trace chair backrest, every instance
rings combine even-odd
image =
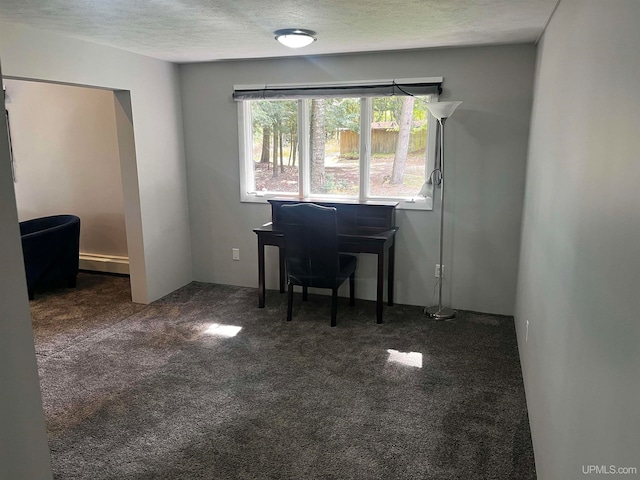
[[[36,234],[50,230],[71,229],[79,233],[80,225],[80,218],[74,215],[68,214],[63,214],[36,218],[20,222],[19,224],[21,236]]]
[[[332,288],[336,286],[339,269],[339,258],[336,209],[332,207],[325,207],[310,203],[282,205],[279,225],[285,234],[285,258],[288,278],[291,282],[298,285],[323,288]]]

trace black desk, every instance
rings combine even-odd
[[[337,207],[340,252],[348,253],[367,253],[376,254],[378,259],[377,267],[376,315],[378,324],[383,322],[383,301],[385,256],[388,260],[387,277],[388,305],[393,306],[393,293],[395,250],[395,210],[396,202],[337,202],[315,201],[311,199],[298,200],[284,199],[271,199],[273,221],[252,230],[258,235],[259,309],[265,306],[265,267],[264,250],[266,245],[277,246],[279,250],[279,273],[280,293],[285,293],[285,274],[284,235],[278,228],[279,209],[280,205],[307,202],[312,202],[320,205]]]

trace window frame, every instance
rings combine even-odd
[[[397,201],[399,209],[422,210],[433,210],[434,187],[430,182],[431,173],[435,167],[437,136],[437,119],[429,113],[428,120],[427,139],[425,165],[425,177],[424,181],[427,185],[428,197],[419,197],[417,191],[414,197],[374,196],[370,195],[371,133],[371,124],[373,113],[373,97],[360,97],[360,132],[359,187],[357,196],[330,194],[310,194],[310,167],[309,110],[310,98],[289,98],[298,102],[298,123],[299,153],[298,173],[299,177],[297,193],[285,192],[266,192],[250,191],[255,185],[253,162],[253,135],[251,117],[251,100],[241,100],[237,102],[239,146],[240,183],[241,203],[266,203],[269,198],[279,197],[286,198],[314,198],[330,201],[342,201],[374,202]],[[429,103],[438,102],[438,94],[420,95],[421,96],[430,96]],[[266,98],[263,100],[278,100]]]

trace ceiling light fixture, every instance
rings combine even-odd
[[[289,28],[287,29],[281,29],[274,32],[275,38],[277,41],[290,48],[300,48],[308,45],[317,40],[314,31],[295,28]]]

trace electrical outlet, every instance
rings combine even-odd
[[[237,261],[241,260],[240,259],[239,249],[237,248],[232,248],[232,260]]]
[[[441,266],[440,264],[436,264],[435,271],[435,275],[434,275],[436,278],[440,278],[441,270]],[[442,274],[444,277],[444,266],[442,266]]]

